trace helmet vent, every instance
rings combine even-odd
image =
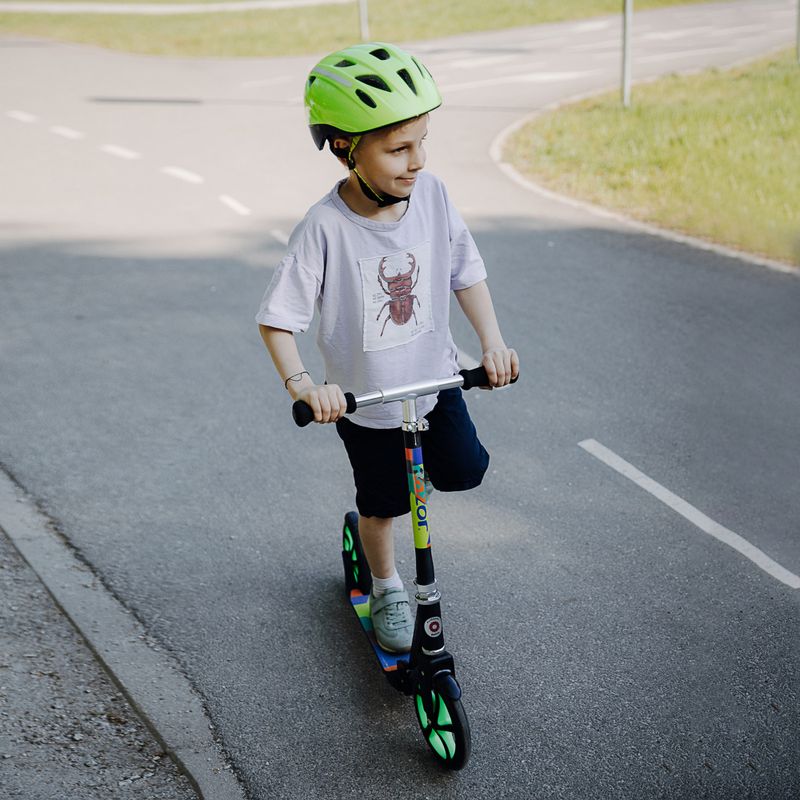
[[[408,71],[405,68],[398,70],[397,74],[408,86],[414,94],[417,94],[417,90],[415,85]]]
[[[364,104],[372,108],[377,108],[376,102],[365,92],[360,89],[356,89],[355,93]]]
[[[391,57],[387,50],[383,48],[378,48],[378,49],[371,51],[371,55],[376,58],[383,61],[389,60]]]
[[[315,81],[317,76],[313,75],[310,75],[308,79],[308,86],[311,86],[314,82]]]
[[[416,58],[412,57],[412,61],[417,67],[420,73],[423,77],[430,76],[430,73]]]
[[[354,66],[354,62],[347,59],[343,59],[335,64],[336,67],[341,68],[349,67]]]
[[[386,92],[390,92],[392,90],[385,81],[379,75],[370,74],[370,75],[357,76],[357,80],[363,83]]]

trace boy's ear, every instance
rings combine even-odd
[[[344,149],[345,155],[349,149],[353,137],[337,136],[331,140],[331,148],[336,154]]]
[[[353,137],[338,135],[329,139],[331,152],[349,169],[353,169],[355,165],[354,159],[350,153],[350,149]]]

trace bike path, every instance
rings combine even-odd
[[[273,386],[247,310],[263,289],[265,274],[229,254],[134,252],[126,243],[39,237],[4,245],[4,323],[9,334],[4,453],[12,453],[17,473],[80,546],[102,577],[170,648],[206,698],[248,790],[256,797],[349,796],[391,791],[452,797],[789,796],[796,786],[796,645],[788,634],[796,623],[796,596],[705,539],[667,510],[626,490],[577,446],[589,435],[607,443],[736,530],[751,531],[785,563],[798,563],[787,526],[797,511],[789,483],[794,445],[785,435],[796,379],[796,288],[790,279],[602,224],[578,212],[519,205],[524,194],[514,187],[495,199],[494,214],[469,212],[478,242],[497,268],[492,285],[508,339],[523,352],[528,378],[506,393],[479,394],[469,402],[494,459],[487,486],[464,497],[437,496],[432,507],[438,570],[445,593],[447,633],[456,654],[477,746],[470,772],[444,777],[428,763],[409,707],[383,685],[341,595],[337,527],[351,495],[345,460],[330,430],[294,430],[284,397]],[[267,226],[238,240],[273,263],[283,249]],[[473,138],[443,119],[455,153],[444,169],[455,172]],[[175,215],[208,214],[200,204],[180,204],[178,189],[167,184]],[[41,314],[59,334],[45,349],[37,333]],[[268,222],[286,228],[292,216],[274,213]],[[141,208],[128,224],[145,225],[149,213]],[[458,342],[471,341],[458,322]],[[743,453],[754,467],[741,472]]]

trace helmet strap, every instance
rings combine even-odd
[[[367,198],[375,202],[380,209],[401,202],[409,202],[410,196],[404,197],[400,197],[387,194],[381,194],[368,184],[366,180],[360,175],[357,169],[353,165],[352,170],[356,176],[363,193]]]
[[[360,187],[364,195],[370,200],[376,203],[380,209],[401,202],[408,202],[410,197],[399,197],[388,194],[381,194],[376,190],[361,176],[356,167],[354,152],[361,138],[361,135],[354,135],[351,139],[349,147],[345,150],[345,148],[334,148],[332,139],[330,145],[332,151],[337,157],[345,159],[348,167],[356,176]]]
[[[362,191],[365,196],[376,203],[380,209],[403,201],[408,202],[410,197],[400,197],[387,194],[381,194],[376,190],[361,176],[356,167],[354,155],[354,151],[361,138],[361,135],[353,136],[347,155],[347,162],[349,169],[355,173]]]

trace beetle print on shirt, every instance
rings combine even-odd
[[[431,275],[430,242],[425,242],[414,247],[376,257],[359,260],[363,293],[363,350],[368,351],[386,349],[407,343],[423,333],[434,330],[431,300]]]

